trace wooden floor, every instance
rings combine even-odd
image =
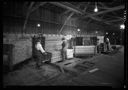
[[[9,73],[6,75],[4,75],[4,86],[34,86],[32,85],[39,86],[61,86],[59,85],[68,86],[110,86],[114,88],[119,87],[124,87],[123,82],[124,84],[124,48],[122,47],[118,52],[111,54],[103,54],[97,55],[91,58],[85,58],[87,59],[82,58],[82,60],[88,61],[95,64],[91,67],[87,69],[83,69],[83,71],[81,72],[79,71],[74,73],[72,72],[65,71],[65,73],[62,73],[58,68],[53,65],[49,65],[47,64],[43,65],[41,70],[37,70],[35,67],[35,62],[29,62],[26,66],[25,64],[22,68]],[[79,59],[81,58],[74,58],[74,60]]]

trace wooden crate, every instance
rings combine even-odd
[[[74,50],[72,49],[67,49],[67,54],[66,52],[67,56],[68,59],[74,58],[73,57]]]
[[[17,64],[23,61],[32,57],[32,42],[29,40],[20,40],[22,41],[18,41],[13,45],[15,46],[13,50],[13,64]]]

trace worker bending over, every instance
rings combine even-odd
[[[39,39],[38,39],[35,45],[35,51],[36,61],[36,65],[38,69],[42,69],[40,68],[42,64],[43,61],[43,63],[47,61],[48,62],[52,61],[51,60],[52,54],[48,52],[46,52],[43,48],[41,44],[41,40]]]

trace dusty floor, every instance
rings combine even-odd
[[[88,61],[95,63],[95,66],[93,67],[97,68],[97,71],[93,72],[89,72],[91,71],[88,69],[84,71],[76,73],[77,74],[67,72],[63,73],[61,73],[59,69],[53,66],[49,65],[43,65],[41,70],[37,70],[35,67],[35,63],[33,62],[28,63],[30,64],[24,65],[21,69],[13,71],[6,75],[4,75],[3,82],[4,86],[18,86],[34,86],[32,85],[39,86],[60,86],[58,85],[69,86],[104,86],[119,87],[123,87],[124,79],[124,48],[121,48],[119,51],[113,54],[105,54],[97,55],[91,58],[85,59]],[[77,59],[76,57],[75,59]]]

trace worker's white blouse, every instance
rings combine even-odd
[[[40,42],[39,41],[36,45],[36,49],[41,51],[43,54],[45,51],[42,46]]]

